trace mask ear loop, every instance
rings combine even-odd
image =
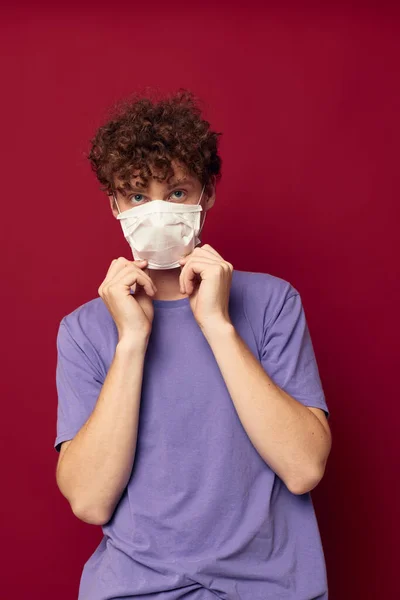
[[[200,197],[198,202],[197,205],[199,205],[201,201],[205,187],[205,184],[204,184],[202,189]]]
[[[207,211],[204,211],[204,217],[203,222],[200,229],[197,237],[199,237],[201,232],[203,228],[207,213]],[[204,183],[202,190],[199,201],[197,204],[199,205],[201,201],[205,187],[205,185]]]
[[[116,197],[113,191],[113,195],[112,193],[115,202],[117,206],[118,211],[119,215],[121,212],[118,205]]]

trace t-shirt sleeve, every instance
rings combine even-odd
[[[330,415],[320,378],[318,367],[302,302],[299,294],[291,285],[291,290],[280,304],[275,315],[265,329],[262,343],[261,356],[262,365],[272,380],[281,388],[305,406],[316,407],[324,410],[328,420]]]
[[[59,453],[61,442],[72,439],[88,419],[94,408],[104,382],[104,376],[96,364],[95,350],[79,326],[68,325],[66,316],[60,321],[56,342],[57,350],[56,385],[58,398],[56,436],[54,447]]]

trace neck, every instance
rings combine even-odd
[[[179,286],[179,277],[181,273],[181,266],[173,269],[160,270],[152,269],[146,269],[146,272],[157,287],[157,291],[153,299],[162,300],[175,300],[184,298],[188,296],[187,294],[181,294]]]

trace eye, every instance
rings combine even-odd
[[[175,199],[180,200],[184,198],[185,192],[182,190],[177,190],[172,193],[172,196],[175,195]]]
[[[144,197],[142,194],[134,194],[134,195],[130,197],[131,202],[133,199],[133,203],[138,203],[143,201]]]

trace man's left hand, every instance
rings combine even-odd
[[[200,247],[197,247],[188,255],[179,261],[183,268],[179,278],[181,293],[187,293],[195,319],[204,332],[209,327],[213,328],[222,324],[231,323],[228,309],[233,268],[232,264],[224,260],[208,243]]]

